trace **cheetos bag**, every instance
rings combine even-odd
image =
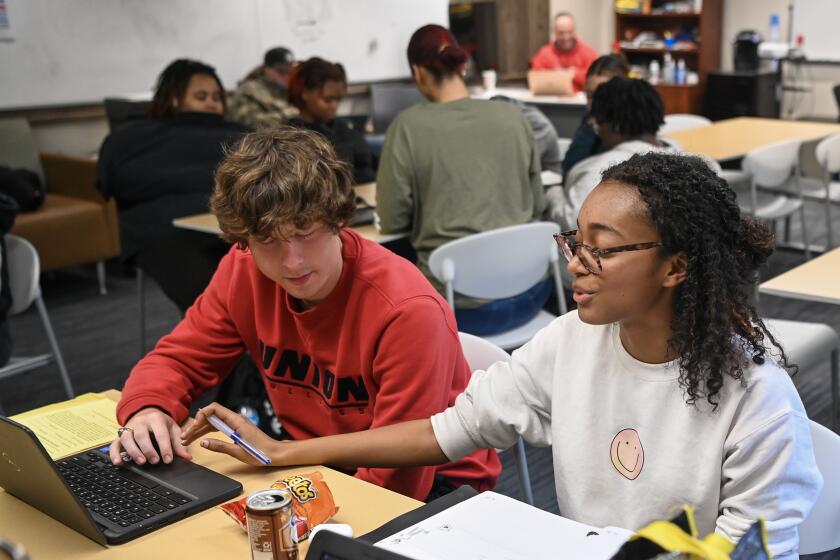
[[[316,471],[314,472],[288,476],[273,483],[270,489],[282,489],[288,491],[291,495],[294,515],[292,537],[295,542],[301,542],[307,538],[311,528],[327,521],[338,512],[333,496],[321,473]],[[247,497],[218,506],[243,529],[247,532],[247,527],[245,510]]]

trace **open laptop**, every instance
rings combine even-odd
[[[239,482],[178,457],[170,465],[117,467],[110,462],[107,447],[94,449],[54,462],[31,429],[0,415],[0,484],[7,492],[102,545],[122,543],[237,496],[243,491]]]
[[[574,71],[569,69],[559,69],[555,70],[529,70],[527,76],[528,87],[533,95],[541,95],[570,96],[574,94],[573,81]]]
[[[404,556],[373,545],[363,541],[350,538],[332,531],[320,531],[315,536],[310,544],[305,560],[412,560]]]

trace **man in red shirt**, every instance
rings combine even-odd
[[[569,12],[560,12],[555,17],[554,25],[555,37],[554,42],[543,46],[531,60],[531,69],[538,70],[571,69],[575,71],[573,79],[573,86],[576,92],[582,90],[586,77],[586,73],[591,63],[598,58],[598,53],[576,35],[574,18]]]
[[[136,365],[125,383],[116,418],[125,428],[111,446],[111,458],[115,465],[129,459],[139,464],[171,462],[173,455],[191,458],[181,439],[181,427],[196,396],[221,383],[246,350],[253,356],[279,421],[294,440],[358,431],[430,416],[447,408],[466,387],[470,376],[451,309],[413,264],[344,227],[356,208],[348,166],[339,162],[329,142],[316,133],[300,129],[268,129],[247,135],[219,166],[211,205],[226,240],[234,243],[204,293],[196,301],[179,325]],[[360,467],[354,476],[420,500],[467,483],[480,491],[493,488],[501,467],[495,451],[481,450],[459,461],[434,467],[392,469]]]

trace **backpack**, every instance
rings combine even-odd
[[[21,168],[15,169],[4,166],[0,166],[0,193],[7,195],[16,201],[19,207],[21,212],[28,212],[37,210],[43,203],[46,193],[39,176],[34,172],[30,170]]]

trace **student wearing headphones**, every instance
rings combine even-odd
[[[556,240],[567,259],[578,309],[558,318],[512,355],[512,359],[474,373],[465,392],[446,411],[425,419],[358,433],[300,442],[275,442],[265,437],[241,417],[215,404],[202,410],[184,434],[186,444],[199,439],[202,446],[256,464],[240,447],[205,435],[212,432],[205,415],[215,413],[270,456],[274,466],[313,464],[387,466],[434,464],[455,460],[480,448],[508,448],[520,436],[533,446],[552,446],[558,506],[564,517],[596,526],[620,526],[634,531],[654,520],[669,518],[674,507],[687,502],[695,507],[697,529],[702,536],[714,531],[736,542],[759,516],[765,517],[770,550],[774,558],[795,558],[798,544],[797,526],[805,519],[818,496],[823,481],[815,463],[808,418],[786,368],[793,368],[748,298],[758,268],[773,251],[773,237],[764,225],[740,214],[733,190],[700,157],[646,152],[610,168],[582,206],[575,230],[559,234]]]
[[[406,52],[416,86],[429,102],[413,106],[400,113],[388,128],[377,174],[377,212],[382,233],[410,232],[410,240],[417,253],[419,268],[442,294],[445,287],[433,277],[428,267],[429,254],[444,243],[472,234],[540,219],[545,205],[538,153],[530,127],[520,111],[507,102],[471,99],[462,75],[468,56],[448,30],[438,25],[425,25],[412,35]],[[460,330],[479,335],[501,332],[526,323],[541,309],[551,290],[550,280],[538,284],[524,293],[505,300],[486,301],[455,294],[456,316]]]

